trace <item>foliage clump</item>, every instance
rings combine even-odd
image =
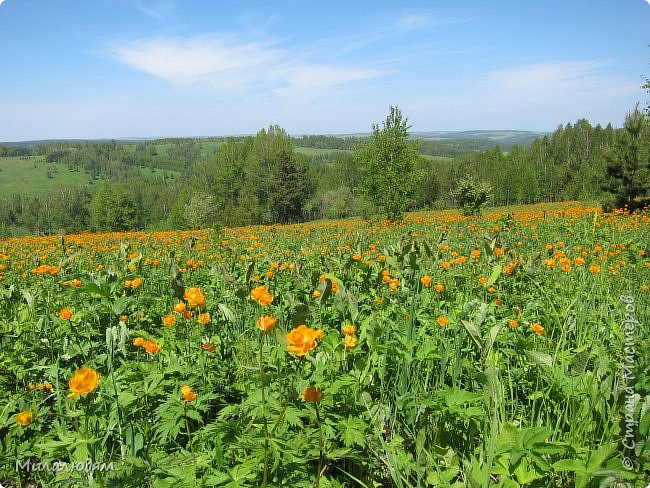
[[[472,175],[467,175],[460,179],[452,193],[455,202],[461,209],[462,214],[466,216],[473,216],[480,215],[482,208],[487,205],[490,198],[491,188],[487,183],[477,181]]]

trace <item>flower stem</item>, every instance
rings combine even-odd
[[[324,451],[324,443],[322,427],[319,410],[319,405],[317,401],[315,404],[316,413],[316,417],[319,431],[319,459],[316,477],[315,482],[315,487],[318,488],[321,476],[323,471]]]
[[[269,436],[267,420],[265,412],[265,405],[266,401],[265,394],[265,385],[263,359],[263,345],[264,335],[260,333],[259,350],[259,364],[261,388],[262,408],[262,413],[264,429],[264,462],[263,481],[262,486],[266,487],[268,483],[269,448]]]

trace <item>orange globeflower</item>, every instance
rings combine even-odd
[[[198,396],[197,394],[192,392],[192,387],[188,386],[182,386],[180,390],[181,392],[182,400],[185,402],[191,402],[195,400]]]
[[[447,318],[443,316],[441,316],[437,318],[436,321],[441,327],[447,326],[449,322]]]
[[[137,347],[141,347],[144,346],[145,339],[141,337],[134,338],[133,345]]]
[[[420,280],[420,281],[426,288],[430,288],[431,286],[432,281],[432,277],[429,275],[424,275]]]
[[[120,321],[126,324],[126,322],[127,324],[129,319],[128,315],[123,314],[119,316],[119,321]]]
[[[346,334],[345,337],[344,341],[344,345],[346,350],[350,350],[354,348],[355,347],[357,343],[357,339],[355,335],[350,334]]]
[[[184,298],[190,308],[204,308],[206,304],[206,299],[202,292],[199,288],[194,287],[185,289]]]
[[[25,426],[29,425],[33,420],[33,415],[31,411],[23,411],[17,414],[16,415],[16,420],[18,424],[24,427]]]
[[[344,324],[343,330],[344,334],[348,335],[352,335],[355,334],[356,330],[356,328],[354,325],[350,324],[346,324],[345,326]]]
[[[201,345],[201,349],[209,353],[214,353],[216,349],[216,344],[215,346],[214,342],[203,342]]]
[[[515,319],[511,319],[510,321],[509,319],[509,327],[514,328],[520,327],[519,326],[519,321]]]
[[[530,327],[532,331],[536,333],[539,336],[541,336],[542,332],[546,329],[539,323],[532,323]]]
[[[183,302],[178,302],[180,303],[175,304],[173,308],[174,312],[179,313],[181,313],[185,311],[186,309],[186,304]]]
[[[268,291],[267,287],[265,285],[261,285],[254,288],[251,292],[251,298],[256,301],[262,306],[267,306],[272,302],[274,298]]]
[[[446,270],[450,268],[452,264],[447,261],[443,261],[441,264],[442,268]]]
[[[182,314],[185,319],[190,320],[193,316],[193,315],[192,311],[188,310],[185,310]]]
[[[319,344],[315,340],[324,337],[324,332],[321,330],[312,329],[303,324],[294,329],[285,336],[288,343],[287,348],[298,356],[305,356]]]
[[[483,285],[484,285],[488,282],[488,278],[484,276],[483,276],[479,278],[479,283]]]
[[[318,290],[314,290],[312,293],[312,297],[315,298],[317,298],[321,296],[321,292]]]
[[[277,318],[272,316],[261,316],[256,323],[257,328],[264,332],[268,332],[275,326],[277,322]]]
[[[356,261],[360,261],[362,258],[361,254],[357,253],[356,253],[351,257]]]
[[[66,321],[71,319],[73,315],[72,311],[66,308],[62,308],[59,313],[59,317],[63,320],[67,320]]]
[[[71,281],[72,286],[76,288],[76,287],[80,287],[82,285],[82,281],[76,278]]]
[[[165,326],[171,326],[175,325],[176,319],[176,317],[172,314],[168,314],[163,317],[163,322]]]
[[[49,268],[48,272],[50,275],[54,275],[58,273],[60,270],[61,269],[57,266],[53,266]]]
[[[151,340],[145,340],[142,345],[147,353],[153,355],[159,352],[159,351],[162,347],[162,345],[161,345],[155,341]]]
[[[321,402],[323,397],[323,393],[321,389],[309,386],[307,386],[300,395],[303,401],[308,402]]]
[[[602,268],[598,265],[593,265],[589,267],[589,272],[593,274],[595,274],[600,273],[601,269]]]
[[[202,325],[206,325],[210,322],[211,318],[210,314],[206,312],[206,313],[199,314],[197,318],[198,323]]]
[[[83,368],[75,371],[73,377],[69,380],[68,384],[72,392],[66,396],[70,397],[88,394],[97,388],[100,376],[98,372],[91,368]]]
[[[434,287],[434,290],[438,293],[440,293],[444,291],[444,285],[440,284],[436,284]]]

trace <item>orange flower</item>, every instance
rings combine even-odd
[[[434,287],[434,290],[438,293],[440,293],[444,291],[444,285],[440,284],[436,284]]]
[[[331,280],[331,284],[332,290],[334,293],[338,292],[339,288],[338,282],[335,280]]]
[[[530,327],[533,332],[540,336],[545,329],[540,323],[532,323]]]
[[[72,311],[66,308],[62,308],[59,313],[59,317],[63,320],[67,320],[66,321],[71,319],[73,315]]]
[[[141,337],[134,338],[133,345],[137,347],[141,347],[144,346],[145,339]]]
[[[314,290],[312,293],[312,297],[315,298],[317,298],[321,296],[321,292],[318,290]]]
[[[470,257],[476,261],[479,260],[479,259],[481,255],[481,251],[479,250],[474,250],[470,252]]]
[[[124,314],[119,316],[119,321],[120,321],[126,324],[126,322],[127,324],[129,319],[128,315],[124,315]]]
[[[214,353],[216,349],[216,344],[215,346],[214,342],[203,342],[201,346],[201,349],[209,353]]]
[[[163,322],[165,326],[171,326],[175,325],[176,319],[176,317],[172,314],[168,314],[163,317]]]
[[[192,311],[188,310],[185,310],[182,314],[185,319],[190,320],[193,316],[193,315]]]
[[[88,394],[97,388],[100,376],[98,372],[91,368],[83,368],[74,372],[73,377],[69,380],[68,384],[72,392],[66,396],[70,397]]]
[[[277,322],[277,318],[272,316],[261,316],[256,323],[257,328],[264,332],[268,332],[275,326]]]
[[[82,285],[82,281],[76,278],[72,280],[71,283],[73,287],[80,287]]]
[[[206,312],[206,313],[199,314],[197,318],[198,323],[202,325],[206,325],[210,322],[211,318],[210,314]]]
[[[256,301],[262,306],[267,306],[272,302],[274,298],[268,291],[267,287],[265,285],[261,285],[254,288],[251,292],[251,298]]]
[[[315,340],[324,337],[324,332],[321,330],[312,329],[303,324],[294,329],[285,336],[288,343],[287,349],[298,356],[305,356],[319,344]]]
[[[356,253],[351,257],[356,261],[360,261],[362,258],[361,254],[357,253]]]
[[[355,347],[357,343],[357,339],[355,335],[350,334],[346,334],[345,337],[344,342],[345,348],[346,350],[350,350],[354,348]]]
[[[488,282],[488,278],[484,276],[483,276],[479,278],[479,283],[483,285],[484,285]]]
[[[447,270],[451,267],[451,263],[447,262],[448,261],[443,261],[441,264],[442,268],[446,270]]]
[[[151,340],[144,340],[143,344],[142,345],[147,353],[153,355],[159,352],[159,351],[162,347],[160,344],[155,341]]]
[[[429,275],[424,275],[420,280],[420,281],[426,288],[430,288],[431,286],[432,281],[432,277]]]
[[[25,426],[29,425],[33,420],[33,415],[31,411],[23,411],[17,414],[16,415],[16,420],[18,424],[24,427]]]
[[[185,311],[186,309],[186,304],[183,302],[178,302],[180,303],[175,304],[173,308],[174,312],[179,313],[181,313]]]
[[[191,402],[195,400],[198,396],[197,394],[192,392],[192,387],[188,386],[182,386],[180,390],[181,392],[182,400],[185,402]]]
[[[344,334],[348,335],[352,335],[355,334],[356,330],[356,328],[354,325],[350,324],[346,324],[345,326],[344,324],[343,330]]]
[[[496,248],[494,249],[494,253],[496,256],[500,256],[504,254],[504,252],[503,248]]]
[[[593,265],[589,267],[589,272],[593,274],[595,274],[600,273],[601,269],[602,268],[598,265]]]
[[[60,270],[61,269],[57,266],[53,266],[49,268],[48,272],[50,275],[54,275],[58,273]]]
[[[309,386],[307,386],[300,395],[303,401],[308,402],[321,402],[323,397],[323,393],[321,389]]]
[[[206,299],[202,292],[199,288],[194,287],[185,289],[184,298],[190,308],[204,308],[206,304]]]
[[[437,323],[442,327],[447,326],[449,322],[447,318],[443,316],[439,316],[436,320]]]
[[[510,321],[509,319],[509,327],[514,328],[520,327],[519,326],[519,321],[515,319],[511,319]]]

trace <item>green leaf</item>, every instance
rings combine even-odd
[[[543,366],[545,367],[552,368],[554,364],[553,358],[548,354],[542,352],[526,350],[525,353],[533,362],[539,366]]]

